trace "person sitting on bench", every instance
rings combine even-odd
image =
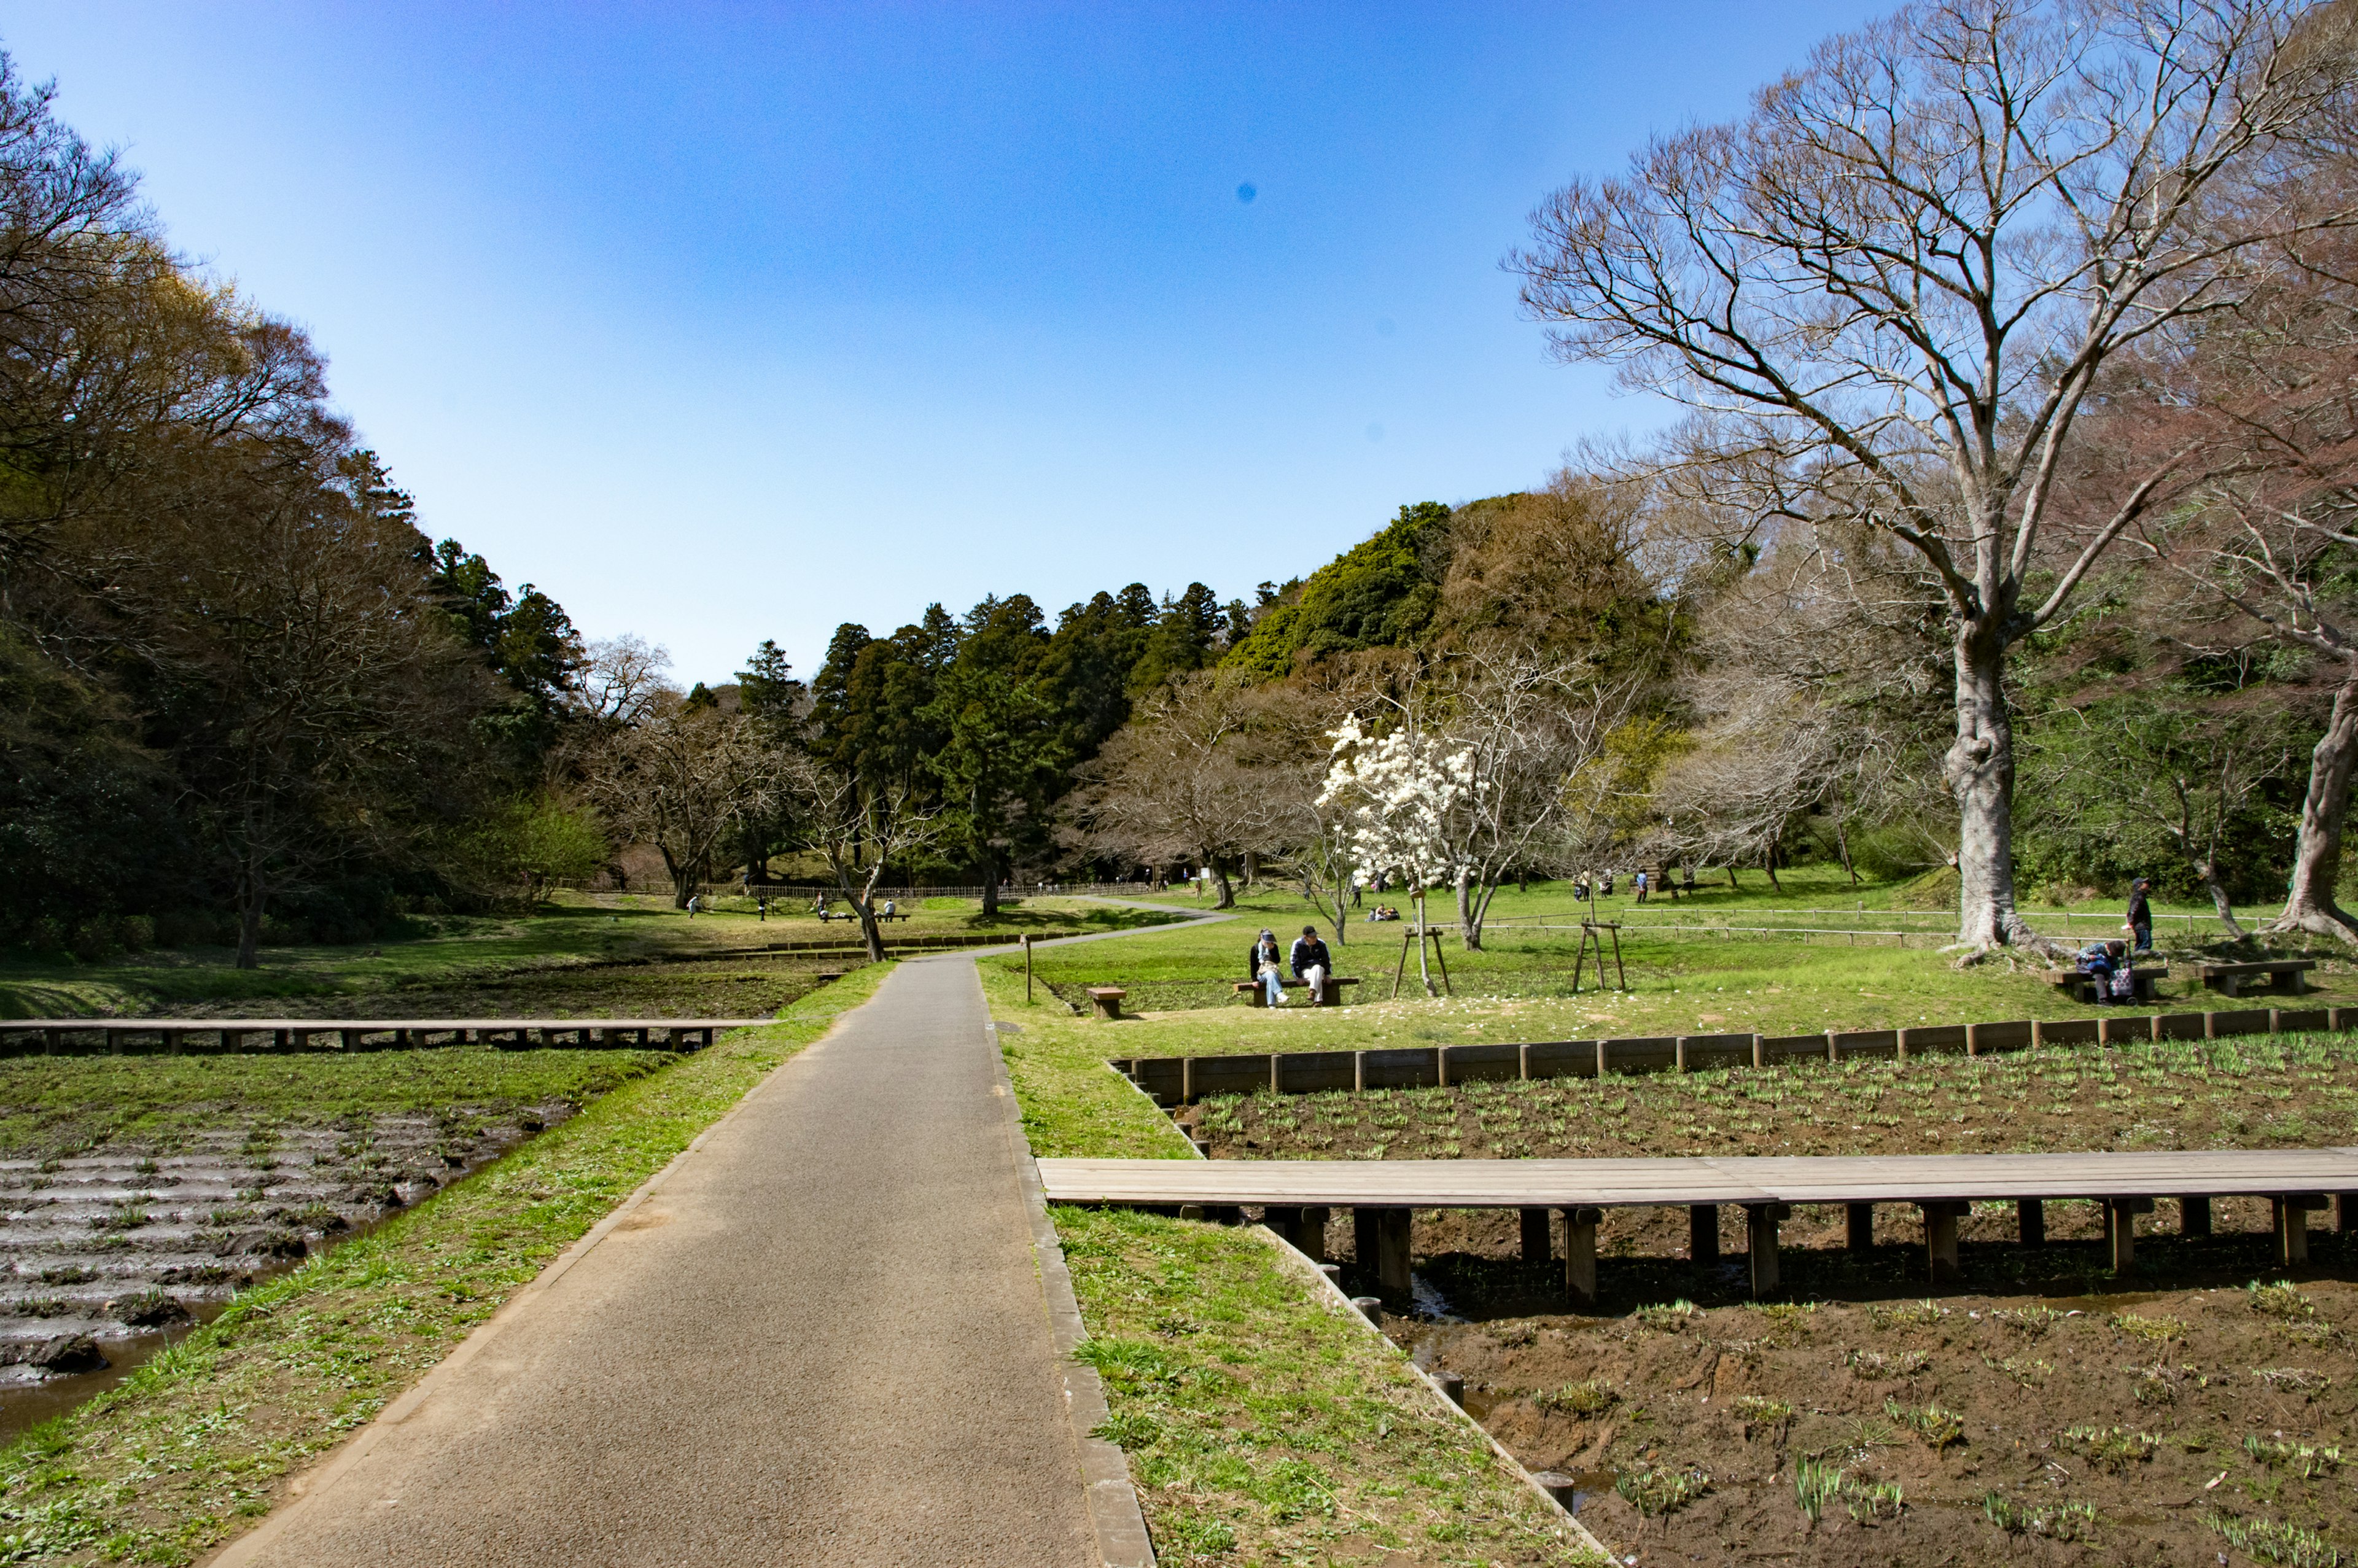
[[[1249,958],[1248,974],[1261,983],[1265,990],[1267,1006],[1276,1007],[1283,1005],[1282,957],[1272,929],[1263,928],[1254,945]]]
[[[1325,982],[1332,970],[1332,959],[1325,944],[1319,937],[1314,925],[1304,925],[1302,936],[1293,943],[1290,954],[1290,963],[1295,978],[1305,982],[1310,989],[1313,1006],[1324,1001]]]

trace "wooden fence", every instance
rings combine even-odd
[[[1461,1084],[1747,1066],[1772,1067],[1797,1061],[1898,1060],[1940,1054],[1975,1055],[2039,1046],[2143,1043],[2358,1029],[2358,1007],[2134,1014],[2049,1021],[2028,1020],[1778,1036],[1728,1033],[1345,1051],[1115,1059],[1109,1063],[1163,1106],[1192,1103],[1207,1095],[1268,1093],[1288,1094],[1451,1087]]]

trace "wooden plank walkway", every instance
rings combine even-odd
[[[1466,1208],[1992,1201],[2028,1198],[2100,1198],[2189,1193],[2261,1196],[2358,1190],[2358,1147],[2312,1150],[1898,1156],[1800,1156],[1568,1160],[1297,1161],[1044,1159],[1037,1162],[1051,1202]]]
[[[1796,1204],[1846,1206],[1853,1247],[1872,1247],[1876,1205],[1909,1203],[1921,1208],[1929,1275],[1936,1283],[1959,1278],[1958,1221],[1974,1202],[2014,1202],[2023,1244],[2044,1245],[2046,1200],[2091,1199],[2104,1204],[2110,1265],[2117,1275],[2132,1267],[2137,1215],[2152,1212],[2154,1196],[2176,1196],[2185,1235],[2208,1235],[2212,1197],[2255,1196],[2271,1200],[2277,1260],[2288,1267],[2307,1260],[2307,1215],[2334,1203],[2344,1230],[2358,1220],[2358,1147],[2306,1150],[1895,1156],[1758,1156],[1640,1159],[1377,1161],[1039,1160],[1038,1168],[1050,1202],[1174,1206],[1184,1216],[1233,1217],[1243,1205],[1263,1206],[1272,1230],[1317,1257],[1331,1208],[1353,1209],[1357,1259],[1392,1298],[1411,1291],[1411,1213],[1417,1208],[1515,1208],[1520,1211],[1526,1261],[1549,1261],[1560,1236],[1565,1293],[1577,1305],[1596,1301],[1595,1233],[1605,1207],[1688,1206],[1695,1262],[1716,1262],[1719,1206],[1736,1204],[1747,1210],[1751,1290],[1759,1296],[1779,1289],[1779,1226]]]

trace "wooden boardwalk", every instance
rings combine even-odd
[[[618,1019],[403,1019],[399,1020],[121,1018],[0,1020],[0,1053],[178,1050],[199,1042],[217,1050],[264,1049],[287,1050],[395,1048],[468,1044],[640,1047],[662,1042],[676,1050],[708,1045],[719,1032],[767,1025],[772,1018]]]
[[[1372,1258],[1388,1293],[1409,1288],[1409,1213],[1419,1208],[1516,1208],[1523,1214],[1526,1255],[1546,1256],[1560,1227],[1568,1292],[1577,1302],[1595,1299],[1595,1227],[1604,1207],[1688,1206],[1700,1261],[1707,1235],[1715,1256],[1718,1206],[1736,1204],[1748,1212],[1753,1288],[1764,1295],[1777,1288],[1777,1226],[1794,1204],[1842,1204],[1851,1210],[1854,1245],[1871,1244],[1874,1205],[1908,1203],[1922,1208],[1931,1278],[1956,1277],[1956,1220],[1973,1202],[2015,1202],[2025,1244],[2043,1243],[2045,1200],[2090,1199],[2104,1203],[2113,1267],[2125,1271],[2132,1259],[2136,1215],[2151,1211],[2154,1196],[2176,1196],[2190,1232],[2207,1233],[2211,1198],[2234,1195],[2271,1199],[2280,1261],[2305,1260],[2307,1216],[2340,1197],[2339,1221],[2349,1227],[2358,1207],[2358,1149],[1888,1156],[1790,1156],[1654,1159],[1371,1161],[1040,1160],[1038,1166],[1050,1202],[1165,1206],[1215,1213],[1253,1204],[1269,1209],[1271,1227],[1298,1245],[1322,1246],[1326,1210],[1353,1208],[1363,1261]]]

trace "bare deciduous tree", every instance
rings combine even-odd
[[[714,874],[714,857],[747,816],[767,810],[782,770],[777,751],[752,718],[714,705],[691,704],[668,690],[658,692],[643,706],[637,723],[615,730],[592,759],[587,794],[623,842],[647,842],[658,849],[674,885],[676,906],[683,907]]]
[[[859,780],[801,751],[772,753],[773,785],[782,799],[792,803],[792,815],[804,825],[802,843],[824,855],[843,898],[860,922],[870,961],[882,962],[884,949],[874,892],[888,867],[925,852],[943,839],[949,827],[939,808],[925,808],[909,785],[896,782],[865,789]]]
[[[1235,674],[1204,670],[1179,677],[1139,703],[1130,722],[1108,741],[1096,759],[1078,771],[1081,783],[1068,809],[1085,841],[1102,851],[1156,865],[1192,859],[1212,871],[1221,909],[1234,906],[1229,868],[1248,851],[1269,849],[1278,835],[1283,796],[1254,765],[1260,760],[1252,738],[1260,704],[1252,691]]]
[[[2073,457],[2081,416],[2110,360],[2156,334],[2244,298],[2255,250],[2353,216],[2282,173],[2345,114],[2353,12],[2283,0],[1933,0],[1818,46],[1807,65],[1762,90],[1744,121],[1687,130],[1650,144],[1624,178],[1574,182],[1535,214],[1536,244],[1511,256],[1528,306],[1565,357],[1617,363],[1626,380],[1698,408],[1704,446],[1755,455],[1757,516],[1855,517],[1917,550],[1942,588],[1952,635],[1956,732],[1945,765],[1959,813],[1960,942],[1974,946],[2039,940],[2017,914],[2011,838],[2013,735],[2002,682],[2007,648],[2061,611],[2101,554],[2149,508],[2191,478],[2185,451],[2162,452],[2106,514],[2066,531],[2054,514],[2054,485]]]

